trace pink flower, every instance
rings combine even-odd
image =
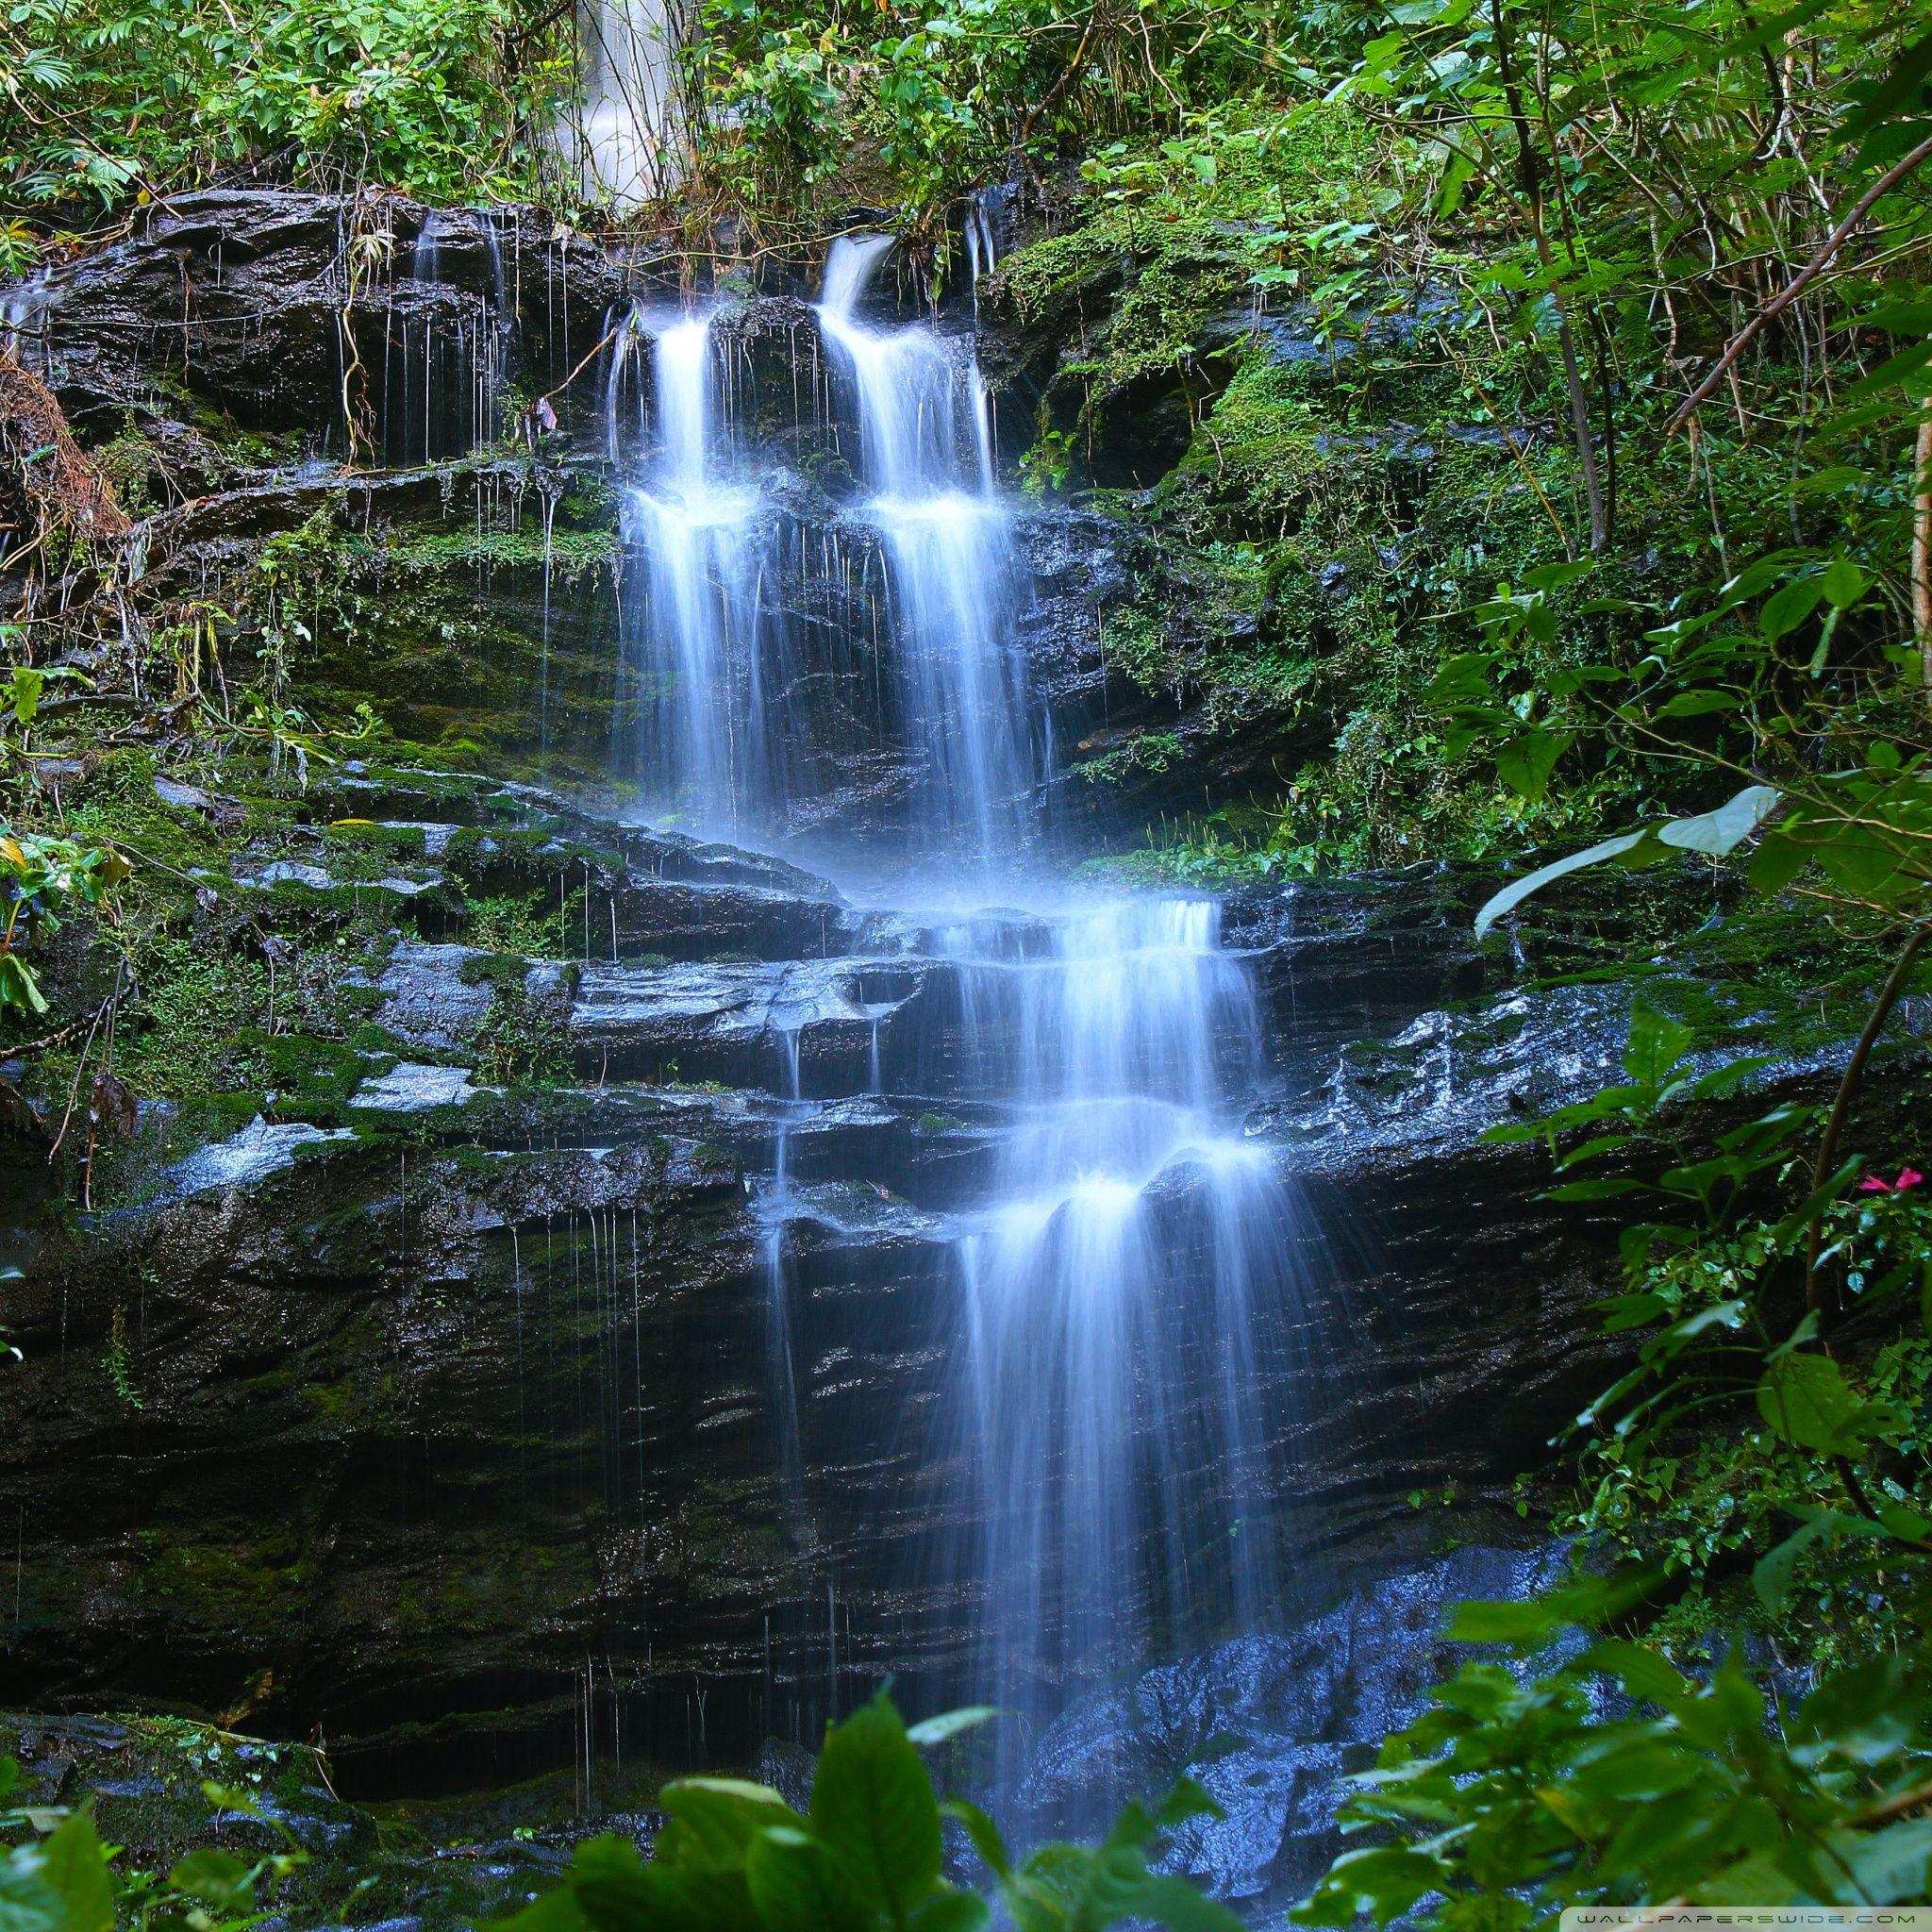
[[[1859,1183],[1858,1191],[1865,1193],[1902,1193],[1924,1184],[1924,1174],[1908,1165],[1901,1169],[1896,1181],[1888,1181],[1877,1175],[1869,1175]]]

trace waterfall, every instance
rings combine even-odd
[[[636,205],[675,189],[681,174],[675,148],[679,125],[676,82],[677,53],[686,32],[684,10],[666,0],[582,0],[577,11],[581,106],[555,131],[587,194],[623,206]]]
[[[622,502],[626,540],[646,560],[647,602],[638,637],[640,666],[647,691],[647,762],[675,778],[695,822],[707,829],[739,832],[744,808],[759,801],[748,788],[758,709],[744,705],[741,675],[755,641],[758,582],[749,533],[755,493],[721,483],[712,473],[713,366],[710,314],[659,320],[637,317],[631,327],[650,339],[658,447],[650,482],[625,490]],[[616,441],[617,382],[606,416]]]
[[[1014,849],[1031,822],[1036,783],[1037,708],[1024,661],[1010,641],[1022,585],[1008,518],[994,488],[975,358],[956,355],[933,331],[920,326],[867,327],[855,310],[892,245],[890,237],[868,236],[834,242],[817,310],[822,333],[856,392],[861,444],[860,474],[871,493],[864,511],[884,535],[901,638],[908,728],[927,760],[926,818],[958,848],[961,832],[982,861]]]
[[[970,337],[886,314],[887,236],[853,236],[833,243],[814,313],[831,380],[819,471],[808,482],[763,454],[728,408],[728,309],[631,316],[609,364],[605,420],[644,594],[625,597],[628,651],[640,685],[645,794],[682,823],[753,837],[805,824],[860,756],[900,775],[902,930],[956,991],[944,1039],[962,1091],[1002,1124],[990,1183],[941,1232],[941,1424],[905,1518],[921,1524],[908,1584],[973,1604],[976,1632],[958,1693],[1015,1711],[1002,1763],[1008,1793],[1020,1787],[1020,1748],[1079,1686],[1149,1656],[1256,1627],[1277,1592],[1278,1425],[1262,1413],[1263,1357],[1291,1329],[1289,1211],[1265,1157],[1241,1135],[1241,1116],[1264,1083],[1263,1020],[1244,962],[1222,944],[1221,907],[1207,895],[1069,896],[1050,887],[1042,798],[1053,762],[1044,705],[1018,637],[1033,589],[1014,512],[996,481],[991,418]],[[790,1507],[808,1507],[812,1358],[787,1230],[808,1215],[836,1235],[836,1216],[795,1174],[793,1132],[818,1104],[801,1099],[801,1027],[813,1018],[778,991],[770,1021],[782,1051],[772,1173],[758,1188],[782,1486]],[[1005,202],[975,203],[966,234],[974,281],[999,259]],[[850,1017],[870,1035],[850,1091],[889,1092],[878,1021],[855,995]],[[978,908],[999,892],[1041,910],[917,912],[921,903]],[[877,697],[836,714],[820,695],[827,683],[864,698],[869,675]],[[861,708],[879,743],[851,735]]]
[[[1254,1407],[1256,1315],[1285,1289],[1283,1206],[1264,1157],[1239,1137],[1236,1113],[1257,1082],[1261,1023],[1247,974],[1220,945],[1219,908],[1212,900],[1148,897],[1106,901],[1050,920],[1044,952],[1002,957],[998,933],[971,923],[950,936],[961,961],[967,1020],[986,1075],[1019,1113],[1000,1158],[992,1206],[958,1246],[959,1320],[952,1424],[956,1452],[974,1473],[978,1523],[938,1552],[938,1568],[976,1587],[981,1603],[976,1692],[1040,1723],[1074,1684],[1132,1662],[1154,1645],[1253,1626],[1268,1596],[1274,1551],[1262,1508],[1262,1430]]]
[[[501,430],[502,399],[514,345],[514,305],[508,286],[495,209],[483,208],[460,214],[427,211],[400,276],[391,284],[384,338],[381,415],[386,459],[397,464],[429,463],[470,452]],[[490,271],[488,289],[463,293],[451,258],[472,248],[479,249]]]

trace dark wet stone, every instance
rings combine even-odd
[[[1425,1566],[1382,1577],[1321,1614],[1145,1672],[1123,1689],[1081,1699],[1045,1732],[1017,1797],[1029,1815],[1053,1831],[1094,1831],[1119,1790],[1160,1791],[1184,1767],[1207,1786],[1226,1816],[1191,1821],[1174,1833],[1162,1865],[1252,1910],[1279,1909],[1299,1897],[1342,1844],[1332,1824],[1347,1773],[1366,1767],[1386,1734],[1419,1716],[1428,1689],[1453,1668],[1456,1652],[1441,1638],[1446,1610],[1462,1598],[1521,1598],[1556,1580],[1565,1566],[1560,1553],[1471,1547]]]

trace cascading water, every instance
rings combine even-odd
[[[954,1691],[989,1699],[1039,1724],[1077,1687],[1155,1652],[1255,1625],[1274,1593],[1275,1491],[1256,1336],[1279,1331],[1290,1244],[1278,1186],[1237,1124],[1261,1076],[1262,1021],[1242,962],[1221,946],[1219,907],[1207,897],[1130,896],[1070,902],[1060,894],[1042,911],[911,917],[912,946],[957,987],[956,1086],[1006,1121],[987,1195],[952,1221],[943,1283],[950,1305],[934,1486],[965,1478],[966,1506],[906,1510],[929,1524],[916,1561],[924,1578],[974,1604],[977,1635]],[[725,413],[717,312],[632,318],[614,361],[607,402],[613,459],[628,472],[625,527],[646,581],[625,603],[646,723],[643,768],[684,822],[747,837],[793,824],[842,752],[797,690],[869,656],[880,691],[874,717],[909,769],[903,899],[973,903],[999,890],[1039,901],[1052,740],[1016,631],[1031,585],[994,472],[991,416],[969,344],[924,325],[874,325],[861,317],[892,243],[862,236],[833,244],[815,317],[832,375],[831,433],[856,425],[856,447],[841,451],[857,488],[821,511],[835,526],[813,539],[772,507],[787,477],[738,438]],[[784,1045],[773,1174],[761,1192],[784,1488],[798,1494],[803,1386],[787,1232],[814,1208],[792,1172],[791,1125],[812,1107],[800,1099],[800,1018],[774,1014]],[[792,571],[823,590],[851,583],[856,554],[870,600],[845,603],[846,624],[801,630],[775,616],[775,584]],[[871,1030],[862,1086],[874,1095],[890,1088],[875,1020],[856,1001],[850,1018]],[[998,258],[997,208],[978,208],[971,240],[975,269]],[[827,1610],[828,1660],[841,1639]]]
[[[1255,1626],[1269,1598],[1274,1564],[1255,1335],[1287,1288],[1285,1207],[1265,1158],[1241,1139],[1235,1119],[1259,1079],[1260,1018],[1242,964],[1222,949],[1213,901],[1145,896],[1064,909],[1029,933],[980,919],[937,936],[959,963],[964,1027],[979,1079],[1015,1108],[988,1208],[959,1242],[951,1445],[977,1491],[972,1527],[938,1540],[936,1573],[967,1586],[980,1607],[971,1690],[1028,1722],[1003,1734],[1002,1782],[1015,1783],[1026,1739],[1076,1689],[1151,1653]]]
[[[955,356],[936,334],[920,326],[870,329],[856,318],[858,305],[892,245],[888,237],[842,238],[831,247],[817,313],[822,333],[857,393],[862,475],[872,491],[864,512],[885,537],[903,658],[907,727],[926,760],[924,824],[957,854],[962,847],[986,861],[1014,848],[1030,822],[1034,805],[1038,712],[1024,662],[1011,643],[1012,618],[1023,590],[1007,515],[994,488],[985,393],[973,358]]]
[[[625,491],[626,541],[646,559],[646,605],[641,628],[648,725],[646,767],[674,774],[708,828],[738,831],[743,807],[753,802],[758,748],[752,737],[763,721],[738,675],[756,634],[758,578],[748,542],[755,494],[722,483],[712,474],[713,373],[709,315],[632,323],[651,342],[659,447],[651,483]],[[612,436],[618,438],[613,384]]]

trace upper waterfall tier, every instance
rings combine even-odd
[[[625,601],[625,639],[641,688],[641,767],[649,806],[700,830],[738,837],[779,834],[812,823],[815,802],[847,782],[855,760],[890,770],[895,804],[887,824],[902,846],[988,869],[1011,859],[1037,828],[1050,748],[1044,710],[1015,633],[1033,591],[994,478],[991,417],[969,341],[917,325],[873,325],[862,312],[892,242],[874,235],[835,242],[814,315],[827,367],[811,372],[812,408],[831,445],[817,496],[751,433],[733,406],[732,367],[718,311],[632,314],[611,361],[605,416],[612,460],[625,475],[624,525],[644,589]]]

